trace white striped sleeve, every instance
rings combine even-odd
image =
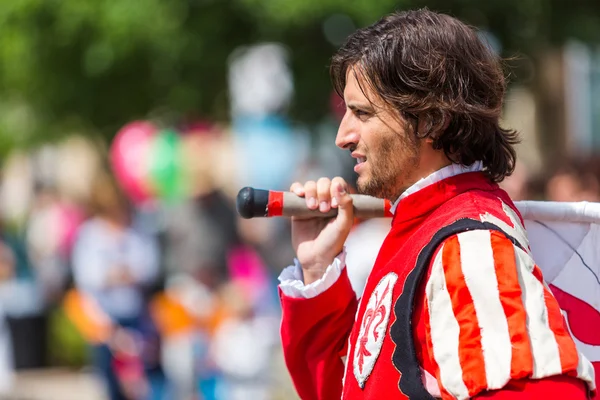
[[[481,335],[481,346],[484,360],[487,383],[489,389],[498,389],[503,387],[510,379],[512,351],[507,319],[501,301],[496,274],[494,255],[491,242],[490,231],[479,230],[466,233],[458,236],[460,248],[460,260],[466,286],[472,298]]]
[[[520,284],[523,289],[523,300],[527,314],[527,330],[530,337],[531,349],[533,357],[533,378],[541,378],[562,373],[559,349],[554,334],[549,325],[548,312],[544,296],[545,286],[533,274],[534,263],[530,256],[519,248],[516,252],[518,269],[517,270]]]
[[[426,293],[430,317],[430,333],[434,356],[439,368],[439,379],[442,387],[458,399],[469,399],[469,392],[462,378],[462,370],[459,357],[459,338],[460,328],[453,312],[451,299],[446,284],[442,259],[443,245],[434,260],[430,277],[426,287]]]
[[[437,366],[436,376],[444,397],[465,399],[483,391],[501,389],[512,379],[527,377],[538,379],[570,373],[589,383],[592,370],[588,361],[578,355],[574,341],[565,331],[560,310],[530,254],[514,244],[504,234],[494,231],[474,230],[461,233],[446,239],[432,261],[430,275],[425,287],[426,295],[425,302],[429,324],[427,347]]]

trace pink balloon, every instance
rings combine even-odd
[[[150,145],[157,131],[156,127],[151,123],[144,121],[135,121],[123,127],[117,134],[112,143],[110,151],[110,159],[113,170],[118,181],[124,191],[131,199],[135,204],[140,204],[145,202],[153,197],[152,190],[148,180],[148,161]]]

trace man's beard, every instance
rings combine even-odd
[[[393,144],[380,146],[375,151],[378,157],[366,158],[369,165],[370,173],[368,179],[363,179],[359,178],[357,182],[357,190],[359,193],[379,198],[388,199],[395,201],[407,187],[403,184],[412,171],[418,167],[420,156],[420,150],[415,143],[398,138]],[[402,153],[398,154],[400,150]]]
[[[390,185],[390,180],[374,171],[373,165],[371,165],[371,176],[367,179],[363,179],[359,178],[357,182],[357,189],[358,193],[375,197],[380,198],[386,198],[386,186],[385,182],[388,182],[388,188]]]

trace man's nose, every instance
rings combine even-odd
[[[351,111],[348,109],[339,126],[335,141],[336,145],[342,149],[347,149],[352,146],[356,146],[360,138],[359,132],[357,127],[353,120]]]

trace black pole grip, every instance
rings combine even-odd
[[[240,216],[246,219],[249,219],[257,217],[266,217],[269,197],[269,190],[255,189],[251,187],[244,187],[238,193],[236,201],[236,207]]]

